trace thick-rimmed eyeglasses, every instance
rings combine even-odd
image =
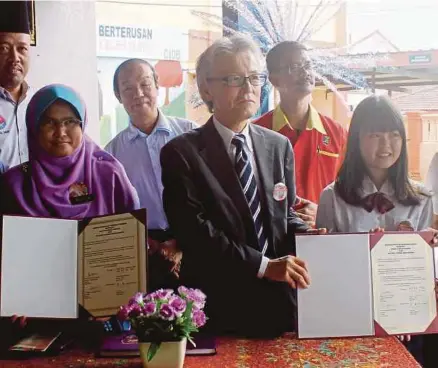
[[[220,81],[230,87],[242,87],[246,83],[247,79],[251,85],[256,86],[261,86],[265,84],[267,80],[267,75],[262,73],[258,73],[256,74],[252,74],[248,76],[232,75],[224,77],[212,78],[207,78],[207,81]]]
[[[44,118],[39,126],[43,129],[48,130],[54,130],[58,127],[64,127],[67,129],[72,129],[76,127],[77,126],[82,126],[83,122],[79,119],[69,118],[62,120],[55,119],[51,118]]]

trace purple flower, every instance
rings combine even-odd
[[[189,289],[188,288],[184,286],[180,286],[178,289],[178,293],[182,296],[184,296],[188,293]]]
[[[188,289],[188,291],[186,295],[187,300],[192,301],[194,306],[195,306],[199,309],[200,309],[204,308],[205,304],[206,297],[204,293],[197,289]]]
[[[186,301],[181,298],[181,297],[174,295],[170,298],[169,303],[169,304],[174,311],[176,315],[176,317],[181,317],[184,312],[186,309]]]
[[[156,303],[151,301],[146,303],[145,304],[143,308],[143,313],[148,317],[152,315],[156,312]]]
[[[142,307],[140,305],[136,304],[132,305],[129,315],[130,318],[135,318],[141,315],[142,313]]]
[[[121,306],[117,314],[117,318],[122,321],[128,320],[130,312],[131,311],[131,307],[127,305],[123,305],[125,306]]]
[[[197,289],[192,289],[192,292],[195,299],[200,302],[204,302],[204,304],[206,300],[206,296],[201,290]]]
[[[142,305],[143,303],[143,293],[139,292],[137,292],[129,301],[129,305],[133,305],[137,304]]]
[[[169,304],[162,304],[160,308],[159,314],[162,319],[166,320],[171,321],[175,319],[175,314],[172,308]]]
[[[173,290],[171,289],[160,289],[156,291],[156,298],[161,299],[167,299],[171,297],[173,293]]]
[[[170,297],[173,293],[173,290],[171,289],[160,289],[147,295],[144,299],[145,301],[149,301],[153,300],[162,299],[166,300],[170,298]]]
[[[206,317],[205,313],[201,310],[196,309],[196,310],[193,311],[192,316],[193,324],[198,328],[203,326],[206,322]]]

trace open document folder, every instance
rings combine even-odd
[[[375,336],[434,333],[438,332],[437,304],[435,292],[435,273],[434,250],[431,244],[433,234],[429,232],[409,233],[375,233],[353,234],[309,235],[297,236],[297,256],[306,261],[311,280],[310,288],[298,290],[298,338],[314,338],[360,336]]]
[[[123,214],[98,217],[81,221],[11,216],[3,216],[1,254],[0,316],[24,315],[28,317],[51,318],[78,318],[78,303],[96,317],[110,315],[116,313],[120,305],[124,304],[137,291],[146,291],[146,209]]]

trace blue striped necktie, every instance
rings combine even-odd
[[[261,209],[261,204],[256,181],[250,158],[244,148],[246,140],[245,136],[242,134],[236,134],[231,141],[236,147],[235,164],[235,169],[239,178],[245,197],[249,206],[254,223],[260,249],[264,255],[268,244],[268,241],[264,231]]]

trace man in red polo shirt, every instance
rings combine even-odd
[[[296,205],[296,209],[302,219],[309,223],[314,222],[320,194],[325,187],[334,180],[342,160],[343,149],[346,142],[346,130],[339,124],[330,118],[319,113],[310,104],[315,83],[315,79],[310,58],[304,45],[293,41],[284,41],[273,47],[268,53],[266,59],[270,82],[280,93],[280,103],[274,110],[267,113],[253,123],[278,132],[288,137],[294,149],[295,157],[295,169],[297,193],[299,200]]]

